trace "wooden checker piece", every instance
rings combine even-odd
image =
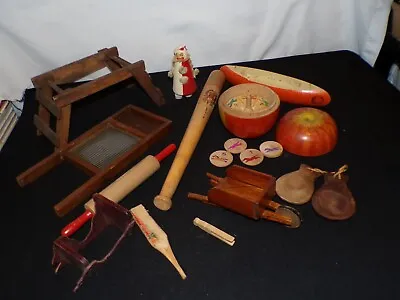
[[[259,150],[255,149],[246,149],[245,151],[241,152],[240,156],[240,160],[245,164],[249,166],[255,166],[259,164],[263,161],[264,157],[264,156]]]
[[[266,141],[262,143],[259,148],[265,157],[270,158],[275,158],[281,156],[283,151],[283,148],[281,144],[277,142],[273,141]]]
[[[219,150],[214,152],[210,155],[209,159],[212,164],[217,167],[225,167],[229,165],[233,162],[233,157],[231,153],[227,151],[223,150]]]
[[[224,146],[225,150],[233,154],[238,154],[242,152],[247,148],[247,144],[243,139],[237,138],[230,138],[232,139],[228,139],[224,144]]]

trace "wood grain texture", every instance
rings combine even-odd
[[[165,104],[165,100],[160,89],[154,86],[149,75],[146,71],[144,61],[140,60],[132,64],[120,58],[116,47],[100,49],[98,53],[91,55],[34,77],[31,80],[37,90],[36,99],[39,103],[39,116],[43,122],[41,123],[35,122],[38,134],[43,134],[54,144],[56,149],[64,149],[67,145],[69,141],[69,133],[71,114],[71,105],[76,102],[125,80],[133,77],[144,90],[151,99],[159,106]],[[107,67],[111,72],[100,77],[73,87],[63,89],[58,85],[72,83],[101,69]],[[57,137],[55,140],[49,132],[52,131],[49,123],[50,113],[57,119],[55,134]]]
[[[169,130],[172,123],[170,120],[131,105],[127,105],[119,111],[102,122],[93,127],[66,145],[18,176],[17,181],[22,186],[32,182],[48,172],[61,162],[65,157],[77,167],[83,170],[92,177],[54,206],[55,213],[61,217],[65,215],[85,200],[89,200],[94,193],[105,187],[106,181],[115,179],[119,172],[126,170],[133,161],[139,157],[153,144],[165,137]],[[108,128],[113,128],[122,133],[129,135],[133,138],[138,138],[138,141],[122,154],[115,158],[105,167],[101,169],[93,165],[88,161],[76,154],[80,147],[91,139],[99,135]],[[131,132],[139,132],[138,136]],[[133,130],[123,130],[129,127]]]
[[[193,113],[180,144],[173,162],[159,194],[154,199],[154,205],[161,210],[165,211],[170,209],[172,205],[172,198],[178,186],[186,168],[201,137],[217,101],[225,80],[224,74],[218,70],[214,70],[210,74],[200,95]]]
[[[208,191],[207,196],[193,193],[188,193],[188,198],[200,201],[204,203],[211,204],[221,207],[255,220],[264,219],[283,224],[292,228],[298,228],[293,223],[299,223],[297,215],[295,220],[286,214],[276,212],[282,205],[271,200],[275,193],[275,179],[273,176],[244,167],[233,165],[226,169],[226,177],[221,178],[211,174],[207,173],[207,177],[211,178],[213,188]]]
[[[16,179],[18,183],[21,187],[23,187],[33,182],[41,176],[45,174],[58,165],[62,163],[63,159],[60,153],[56,152],[54,152],[49,156],[39,162],[19,175],[18,175]]]
[[[116,158],[107,168],[100,170],[91,178],[55,205],[54,210],[58,216],[63,216],[68,213],[84,201],[90,199],[93,194],[103,188],[106,181],[115,179],[119,172],[126,170],[131,163],[145,152],[149,146],[158,141],[166,135],[171,125],[171,121],[149,112],[143,114],[143,110],[132,105],[128,105],[107,119],[95,126],[71,143],[66,148],[68,152],[72,152],[83,143],[99,134],[105,128],[111,124],[118,122],[125,126],[131,126],[141,131],[141,139],[130,150]],[[144,124],[149,124],[153,122],[152,132],[146,133],[140,129],[145,128]],[[119,116],[126,115],[127,111],[130,116],[128,125],[123,123],[125,119]],[[79,160],[72,161],[79,165]]]
[[[60,67],[54,69],[40,75],[36,76],[31,79],[35,87],[41,86],[43,83],[43,81],[47,81],[50,77],[56,84],[62,84],[74,82],[80,79],[105,67],[105,63],[104,62],[106,55],[119,56],[117,47],[113,47],[111,48],[105,48],[100,50],[96,53],[80,59]],[[52,75],[49,77],[50,73]]]

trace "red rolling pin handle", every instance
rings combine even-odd
[[[84,213],[66,226],[61,230],[61,235],[65,237],[68,237],[75,233],[78,229],[82,227],[87,221],[91,220],[94,215],[91,211],[87,210]],[[176,150],[176,145],[174,144],[170,144],[160,152],[156,155],[154,157],[161,163],[162,161]]]
[[[160,162],[170,155],[171,154],[176,150],[176,146],[175,144],[171,144],[169,145],[156,155],[155,156],[156,159]]]
[[[65,227],[62,229],[61,234],[62,236],[67,237],[71,236],[74,233],[80,228],[95,215],[91,212],[92,211],[86,210],[82,215],[77,218]]]

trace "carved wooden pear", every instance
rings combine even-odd
[[[315,187],[314,184],[315,180],[325,172],[318,169],[314,169],[305,164],[301,164],[299,169],[290,173],[284,175],[277,179],[276,184],[276,192],[280,198],[290,203],[295,204],[304,204],[310,200],[314,192]]]
[[[356,204],[352,194],[347,185],[348,180],[348,176],[336,173],[336,174],[329,173],[324,175],[324,183],[314,194],[312,198],[312,205],[315,211],[320,215],[331,220],[344,220],[349,218],[356,212]]]

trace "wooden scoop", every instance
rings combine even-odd
[[[310,200],[314,192],[315,187],[314,184],[315,180],[324,173],[327,172],[321,170],[312,168],[305,164],[301,164],[299,169],[295,171],[286,174],[277,179],[276,184],[276,192],[280,198],[290,203],[295,204],[304,204]]]
[[[348,176],[329,173],[324,176],[324,184],[314,194],[312,198],[312,205],[315,211],[320,215],[331,220],[344,220],[350,218],[356,212],[356,204],[352,194],[347,185],[348,180]]]

